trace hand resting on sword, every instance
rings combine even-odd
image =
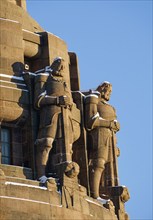
[[[72,102],[70,98],[71,97],[65,96],[60,96],[58,97],[57,98],[57,105],[58,105],[62,107],[71,107],[73,103]]]

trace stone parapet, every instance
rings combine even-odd
[[[49,203],[39,202],[27,200],[20,200],[16,198],[1,197],[0,200],[1,204],[0,208],[1,214],[1,219],[5,220],[10,219],[23,219],[36,220],[41,219],[46,220],[50,219],[55,220],[84,220],[99,220],[106,219],[117,220],[117,218],[109,213],[105,208],[99,207],[97,210],[98,212],[96,216],[92,214],[87,215],[82,213],[75,210],[71,210],[57,205],[53,205]],[[13,206],[11,205],[14,204]]]
[[[0,205],[0,219],[6,220],[11,219],[23,219],[36,220],[40,219],[69,220],[97,220],[106,219],[117,220],[117,216],[113,212],[106,208],[100,203],[94,199],[87,196],[85,188],[77,184],[77,180],[72,180],[66,177],[65,182],[67,186],[65,186],[61,193],[57,191],[57,187],[56,182],[54,178],[49,179],[46,185],[40,187],[40,182],[24,178],[5,176],[9,174],[13,176],[11,173],[7,173],[9,169],[3,169],[2,165],[0,168]],[[67,201],[62,201],[64,196]],[[70,190],[73,198],[71,199]],[[20,168],[19,167],[18,172]],[[65,205],[68,204],[68,206]]]
[[[28,180],[32,179],[32,172],[30,168],[28,168],[17,166],[10,165],[0,164],[0,171],[1,169],[4,173],[6,177],[7,176],[11,178],[12,177],[20,178],[25,179],[30,179]]]

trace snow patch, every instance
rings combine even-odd
[[[26,84],[16,83],[8,81],[2,80],[0,80],[0,82],[8,83],[11,84],[18,85],[26,87]]]
[[[9,88],[7,89],[12,89],[21,91],[30,92],[28,90],[15,88],[7,86],[0,85],[2,86],[0,87]]]
[[[86,202],[87,201],[101,207],[103,205],[101,205],[97,202],[95,202],[86,198]]]
[[[9,22],[20,23],[18,21],[7,19],[4,18],[0,18],[0,20],[9,21]]]
[[[9,79],[14,79],[22,81],[24,81],[23,77],[21,75],[20,77],[7,75],[8,74],[1,74],[0,72],[0,77],[11,78]]]
[[[28,184],[19,183],[15,182],[11,182],[7,181],[6,180],[5,185],[10,185],[23,186],[31,188],[42,189],[43,190],[47,190],[47,188],[45,187],[36,186]]]
[[[98,112],[91,118],[94,119],[96,118],[99,117],[99,112]]]
[[[98,98],[98,95],[92,94],[88,94],[90,95],[85,96],[85,99],[89,97],[93,97]]]
[[[45,202],[33,200],[21,198],[14,197],[4,196],[0,196],[0,198],[9,199],[15,200],[19,200],[24,201],[37,203],[42,204],[46,204],[51,206],[62,207],[62,205],[58,205],[52,204]]]
[[[40,37],[42,36],[38,34],[25,29],[21,29],[24,31],[30,33],[34,35],[36,35]]]

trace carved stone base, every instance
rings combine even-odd
[[[86,190],[87,189],[78,184],[77,177],[73,178],[70,178],[64,174],[63,181],[62,194],[57,191],[55,179],[53,178],[49,178],[45,186],[41,187],[39,182],[23,178],[11,177],[5,176],[4,172],[0,168],[0,218],[5,220],[10,219],[23,219],[36,220],[40,219],[49,220],[86,220],[84,219],[93,220],[107,220],[105,219],[117,220],[116,215],[105,208],[95,200],[87,196]]]
[[[123,220],[129,220],[128,214],[126,213],[125,208],[125,202],[127,202],[130,198],[129,192],[127,187],[123,186],[116,186],[112,187],[107,187],[103,193],[106,193],[113,202],[115,207],[115,212],[118,217],[119,220],[125,219]]]

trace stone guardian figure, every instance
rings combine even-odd
[[[70,90],[67,84],[63,79],[64,69],[64,60],[60,57],[56,57],[51,66],[46,68],[44,72],[40,71],[36,72],[35,81],[35,108],[39,111],[40,119],[38,135],[35,143],[37,147],[36,165],[38,177],[41,183],[46,182],[47,178],[45,175],[45,170],[49,155],[50,150],[51,150],[53,145],[53,141],[60,138],[64,135],[63,133],[63,129],[66,129],[69,136],[65,138],[67,142],[65,153],[65,161],[72,161],[72,144],[74,140],[73,131],[72,119],[71,112],[73,102]],[[64,128],[62,127],[64,122]],[[64,117],[63,112],[65,115]]]
[[[114,152],[112,152],[113,147],[116,147],[116,139],[114,134],[120,129],[120,125],[117,119],[115,109],[108,102],[110,98],[112,91],[112,85],[108,82],[104,82],[99,85],[96,91],[91,91],[91,93],[85,97],[85,122],[86,128],[90,137],[90,147],[89,145],[90,151],[89,155],[90,177],[90,186],[91,196],[99,201],[104,204],[108,201],[100,197],[99,192],[101,181],[106,181],[102,179],[104,172],[106,164],[108,163],[113,164],[111,163],[114,159],[113,157]],[[117,185],[115,178],[117,178],[117,171],[113,171],[117,168],[111,167],[108,180],[107,181],[107,186],[112,186]]]

